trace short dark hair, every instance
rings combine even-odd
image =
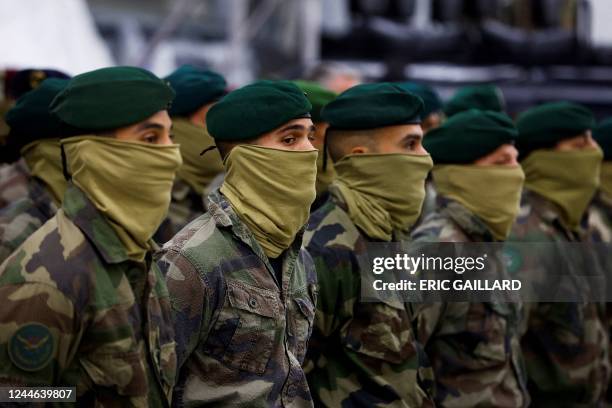
[[[351,149],[357,146],[365,146],[373,151],[377,151],[376,147],[376,143],[372,135],[372,130],[340,130],[329,128],[326,133],[326,142],[328,152],[332,161],[337,162],[345,156],[350,153]]]

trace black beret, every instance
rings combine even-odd
[[[190,65],[183,65],[164,79],[170,84],[176,94],[176,96],[168,112],[174,116],[186,116],[191,114],[203,106],[220,99],[226,92],[227,84],[224,77],[214,71],[199,69]]]
[[[289,81],[280,81],[262,80],[235,90],[225,96],[209,110],[206,120],[208,130],[212,137],[218,140],[238,141],[252,139],[275,129],[293,119],[304,117],[309,117],[312,106],[302,91],[293,83]]]
[[[448,119],[439,127],[428,132],[424,138],[423,145],[430,154],[435,164],[464,164],[471,163],[485,156],[504,144],[513,144],[517,137],[517,131],[511,119],[504,113],[472,109],[457,114]]]
[[[517,118],[516,124],[519,134],[517,145],[520,153],[523,158],[531,151],[536,149],[553,147],[558,142],[564,139],[574,137],[594,127],[595,121],[593,114],[589,109],[581,105],[570,102],[554,102],[540,105],[524,112]]]
[[[593,136],[602,149],[604,153],[604,160],[608,161],[612,160],[612,117],[603,120],[599,124],[593,131]]]
[[[421,122],[421,118],[424,108],[421,98],[403,89],[396,84],[388,83],[372,83],[370,84],[361,84],[353,87],[340,94],[336,99],[325,106],[321,113],[323,120],[329,123],[331,129],[350,130],[370,129],[403,124],[417,124]]]
[[[52,113],[71,126],[88,131],[96,131],[111,130],[137,123],[151,116],[157,112],[167,109],[175,95],[170,86],[152,73],[141,68],[124,66],[103,68],[78,75],[71,79],[66,88],[56,96],[50,107]]]
[[[17,72],[11,77],[7,84],[6,94],[14,99],[17,99],[26,93],[36,88],[46,79],[51,78],[68,79],[71,77],[63,72],[51,69],[26,69]]]
[[[21,148],[28,144],[40,139],[59,138],[67,130],[60,120],[49,113],[49,105],[56,95],[66,87],[68,80],[64,79],[51,78],[43,81],[41,85],[21,96],[17,101],[14,107],[7,112],[5,119],[10,128],[10,132],[7,138],[6,153],[3,159],[10,163],[18,158]]]

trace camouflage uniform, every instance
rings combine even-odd
[[[0,313],[0,384],[77,386],[77,400],[80,406],[128,406],[151,407],[168,406],[175,378],[176,356],[168,293],[161,274],[149,254],[144,263],[129,261],[121,242],[109,223],[77,187],[69,185],[62,208],[0,266],[0,298],[4,300]]]
[[[316,405],[335,407],[409,407],[432,406],[433,403],[425,390],[430,386],[431,371],[426,362],[426,358],[412,331],[412,317],[408,308],[403,303],[387,302],[360,302],[361,284],[360,268],[355,257],[371,240],[358,229],[348,215],[346,204],[337,190],[331,189],[329,200],[311,216],[305,238],[307,248],[313,257],[317,271],[320,291],[314,329],[308,352],[306,369],[309,383]]]
[[[492,406],[501,407],[527,407],[529,400],[526,388],[526,374],[520,348],[519,324],[521,305],[516,303],[499,303],[437,302],[415,306],[418,341],[423,344],[434,369],[436,382],[435,391],[435,403],[441,406],[460,407]],[[494,242],[494,238],[486,225],[476,216],[459,203],[439,196],[436,210],[428,215],[411,235],[414,242]]]
[[[525,326],[521,344],[529,378],[528,387],[534,406],[551,405],[563,400],[564,406],[593,406],[602,401],[610,376],[610,365],[608,361],[608,335],[606,327],[604,305],[597,303],[587,302],[565,303],[542,303],[526,303],[524,320]],[[584,233],[567,230],[560,221],[559,211],[553,203],[538,194],[526,190],[523,194],[520,211],[509,240],[527,242],[578,242],[586,240]],[[541,252],[535,262],[539,265],[548,263],[547,254]],[[570,259],[566,262],[571,269],[572,261],[579,261]]]
[[[205,212],[204,207],[204,198],[202,193],[198,193],[184,181],[179,178],[177,178],[173,186],[172,193],[172,199],[168,214],[168,218],[175,232],[177,232]]]
[[[28,195],[28,184],[30,177],[30,172],[23,158],[7,166],[0,168],[0,208],[4,208],[11,203],[20,199]]]
[[[235,213],[230,204],[218,191],[207,197],[207,213],[192,222],[163,247],[159,264],[166,276],[174,310],[179,373],[175,394],[175,403],[180,406],[244,406],[253,407],[312,406],[309,389],[301,366],[312,329],[316,299],[316,276],[310,255],[301,248],[301,232],[292,245],[277,259],[282,259],[282,274],[277,274],[262,249],[246,226]]]
[[[28,196],[23,198],[0,210],[0,264],[19,246],[32,234],[57,212],[57,208],[50,194],[44,185],[38,179],[30,178],[28,185]]]

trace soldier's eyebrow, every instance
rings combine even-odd
[[[138,126],[137,131],[140,131],[153,129],[160,130],[164,130],[165,128],[164,126],[158,123],[150,122],[144,122]]]
[[[295,125],[290,125],[283,128],[279,130],[279,133],[281,133],[293,130],[298,130],[303,131],[301,130],[306,130],[306,126],[299,124],[293,124]],[[315,126],[311,125],[308,129],[309,132],[314,132],[315,130]]]
[[[412,133],[405,136],[402,141],[406,141],[414,139],[415,140],[421,140],[423,136],[420,134],[416,133]]]

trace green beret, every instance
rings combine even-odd
[[[352,130],[369,129],[402,124],[417,124],[421,122],[421,117],[424,107],[421,98],[403,89],[398,85],[390,83],[372,83],[357,85],[340,94],[336,99],[324,107],[321,114],[324,121],[330,123],[330,128],[343,130]]]
[[[424,107],[423,116],[424,118],[430,115],[430,114],[438,112],[442,110],[442,102],[437,93],[432,87],[426,84],[413,82],[403,82],[398,84],[399,86],[407,91],[412,93],[418,96],[422,99],[424,103]]]
[[[52,113],[58,116],[64,122],[74,127],[88,131],[112,130],[137,123],[168,107],[174,97],[174,91],[162,80],[147,70],[135,67],[108,67],[80,74],[71,79],[67,86],[53,101],[50,107]]]
[[[10,128],[10,132],[7,138],[5,149],[5,160],[10,163],[18,158],[22,147],[37,140],[45,139],[58,138],[66,133],[66,126],[49,112],[49,105],[56,95],[64,89],[69,81],[68,79],[50,78],[45,80],[36,88],[26,93],[19,98],[14,106],[7,112],[5,119]]]
[[[602,149],[604,153],[604,160],[608,161],[612,160],[612,117],[604,120],[595,128],[593,132],[593,136]]]
[[[311,115],[314,123],[322,122],[321,111],[323,107],[336,98],[337,94],[333,91],[329,90],[314,82],[301,80],[293,81],[305,94],[312,105]]]
[[[310,117],[312,106],[302,91],[293,83],[289,81],[280,81],[262,80],[232,91],[224,97],[209,110],[206,120],[208,130],[212,137],[218,140],[238,141],[252,139],[269,132],[296,118]]]
[[[595,121],[593,114],[588,108],[571,102],[554,102],[540,105],[526,111],[519,115],[516,121],[516,126],[519,132],[517,146],[522,157],[526,157],[529,152],[536,149],[547,148],[551,148],[558,142],[564,139],[574,137],[594,127]]]
[[[457,113],[470,109],[476,109],[501,112],[505,111],[505,101],[501,89],[493,85],[478,85],[474,86],[468,86],[460,88],[455,94],[447,103],[444,108],[444,113],[449,117]]]
[[[226,93],[227,84],[222,75],[212,71],[199,69],[190,65],[184,65],[165,78],[177,94],[168,112],[173,116],[188,116],[203,106],[219,99]]]
[[[485,156],[504,144],[513,144],[517,137],[518,133],[512,120],[504,113],[472,109],[457,114],[448,119],[439,127],[428,132],[423,141],[423,145],[430,154],[435,164],[464,164],[471,163]]]

